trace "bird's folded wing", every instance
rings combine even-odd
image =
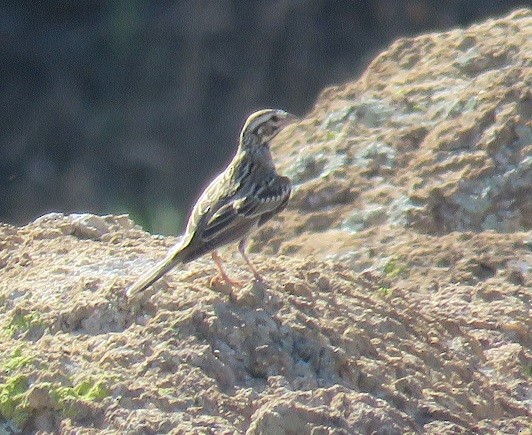
[[[236,201],[234,206],[238,214],[248,217],[259,217],[264,214],[274,212],[285,205],[290,195],[291,187],[290,181],[287,177],[277,176],[260,185],[250,194]]]
[[[202,233],[202,240],[208,241],[220,233],[225,231],[231,227],[241,224],[243,220],[256,219],[265,214],[272,215],[284,208],[289,198],[291,187],[289,179],[286,177],[277,176],[261,184],[250,190],[249,194],[234,200],[228,202],[212,215]]]

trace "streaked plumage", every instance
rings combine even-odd
[[[210,251],[223,279],[234,284],[224,271],[216,249],[230,243],[239,241],[239,250],[246,262],[251,268],[256,279],[261,279],[245,253],[247,235],[256,227],[261,225],[285,208],[290,197],[291,185],[289,178],[277,174],[268,144],[282,128],[297,119],[283,110],[266,109],[254,113],[248,117],[240,135],[239,145],[236,154],[226,169],[213,180],[200,197],[193,208],[183,237],[180,243],[170,250],[166,258],[141,277],[126,291],[129,298],[141,293],[160,278],[177,264],[190,262]]]

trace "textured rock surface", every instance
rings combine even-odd
[[[258,233],[252,245],[254,261],[267,280],[233,289],[210,283],[216,269],[208,259],[199,260],[169,274],[154,288],[153,295],[136,304],[124,298],[124,287],[163,255],[176,239],[150,236],[124,216],[48,215],[24,227],[0,226],[0,417],[0,434],[24,426],[24,431],[159,433],[163,432],[334,433],[516,433],[530,429],[532,397],[531,368],[532,208],[531,57],[532,12],[520,10],[511,16],[461,30],[398,41],[374,61],[359,81],[324,91],[310,116],[281,136],[274,150],[283,172],[289,174],[297,185],[289,210]],[[230,272],[244,280],[252,277],[232,248],[224,252]]]
[[[301,223],[299,232],[331,231],[340,230],[355,233],[378,226],[405,227],[420,233],[444,234],[454,231],[473,231],[494,230],[499,233],[531,230],[532,226],[532,90],[532,22],[529,11],[520,11],[510,19],[491,21],[465,29],[398,41],[373,61],[359,81],[326,90],[319,99],[313,112],[293,131],[288,132],[276,151],[281,157],[281,167],[299,186],[291,205]],[[293,228],[287,224],[278,240],[293,240]]]

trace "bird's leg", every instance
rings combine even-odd
[[[211,252],[211,256],[216,265],[217,268],[221,277],[225,282],[231,286],[240,286],[244,285],[240,281],[232,279],[228,276],[223,267],[222,259],[216,250],[215,250]]]
[[[262,277],[253,265],[247,256],[246,252],[247,244],[247,238],[245,238],[240,241],[238,245],[238,249],[243,258],[252,271],[255,279],[258,281],[263,281]]]

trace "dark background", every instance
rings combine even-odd
[[[128,212],[151,231],[168,233],[180,230],[193,201],[212,176],[221,170],[234,153],[240,127],[245,117],[254,109],[278,106],[301,116],[311,108],[320,90],[325,86],[356,78],[375,54],[398,37],[468,25],[486,17],[504,14],[531,1],[505,0],[219,0],[193,1],[101,0],[3,1],[0,7],[0,221],[22,225],[48,211],[108,213]]]

